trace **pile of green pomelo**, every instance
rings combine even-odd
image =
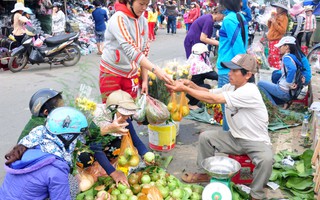
[[[135,172],[128,175],[128,180],[130,187],[120,183],[117,186],[111,177],[99,177],[97,182],[89,189],[78,194],[77,200],[90,200],[100,196],[105,195],[105,199],[116,200],[185,200],[189,199],[194,200],[200,200],[203,189],[203,186],[195,184],[186,184],[182,183],[179,179],[172,175],[166,172],[164,169],[157,166],[149,166],[138,172]]]

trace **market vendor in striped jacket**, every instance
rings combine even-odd
[[[102,97],[102,102],[105,103],[108,96],[113,91],[121,89],[129,93],[134,98],[136,98],[139,86],[141,85],[141,93],[147,93],[148,84],[148,78],[147,74],[148,70],[152,71],[161,80],[163,80],[167,83],[172,83],[172,79],[161,69],[147,59],[149,49],[148,42],[148,24],[146,19],[142,15],[148,6],[150,0],[119,0],[115,5],[116,13],[110,18],[106,32],[106,44],[101,57],[100,68],[100,75],[99,79],[100,83],[100,90]],[[138,70],[141,66],[141,72],[142,82],[140,85],[140,80],[138,77]]]

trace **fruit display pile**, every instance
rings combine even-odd
[[[128,180],[130,187],[120,183],[116,186],[114,182],[111,177],[99,177],[97,182],[89,189],[77,195],[77,200],[89,200],[102,195],[105,194],[105,199],[118,200],[159,200],[163,199],[168,200],[189,200],[200,200],[203,189],[203,186],[195,184],[186,184],[182,183],[179,179],[172,175],[168,173],[162,168],[155,166],[150,166],[140,171],[132,173],[128,176]]]

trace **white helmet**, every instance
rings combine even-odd
[[[197,43],[193,45],[192,48],[192,52],[193,54],[197,54],[199,55],[203,53],[208,52],[208,50],[207,45],[206,45],[203,43]]]

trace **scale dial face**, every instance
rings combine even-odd
[[[211,182],[213,183],[209,183],[204,189],[202,195],[202,200],[232,200],[232,196],[231,191],[225,184],[217,182]]]

